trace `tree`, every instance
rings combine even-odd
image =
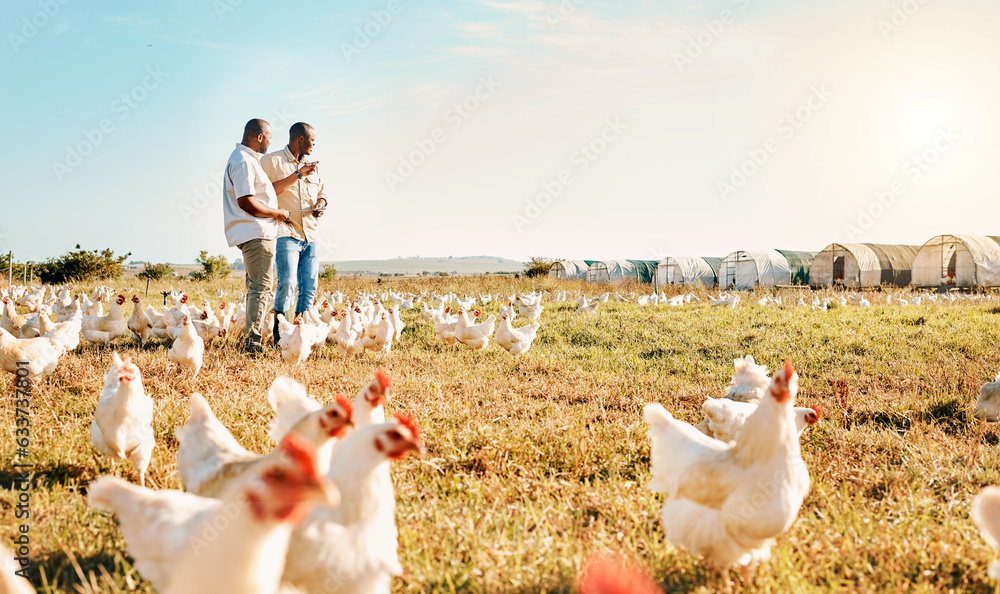
[[[319,275],[319,278],[325,280],[332,280],[336,276],[337,272],[334,263],[326,263],[322,265],[322,269]]]
[[[541,276],[547,276],[552,265],[556,260],[538,257],[532,257],[524,266],[524,273],[525,277],[530,278]]]
[[[168,264],[146,264],[143,271],[137,275],[140,278],[155,281],[161,280],[173,273],[173,268]]]
[[[232,268],[228,262],[224,255],[214,256],[209,256],[207,250],[201,250],[196,262],[202,266],[202,271],[194,271],[189,274],[194,280],[201,281],[208,281],[229,276],[232,272]]]
[[[75,250],[55,259],[51,259],[37,265],[37,273],[42,282],[48,284],[58,284],[72,281],[77,282],[120,278],[123,273],[122,264],[131,254],[116,257],[111,249],[87,251],[82,249],[78,243]]]

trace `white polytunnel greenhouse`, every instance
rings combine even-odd
[[[658,261],[636,260],[608,260],[606,261],[595,261],[589,266],[586,278],[588,282],[598,283],[634,279],[644,283],[654,283]]]
[[[913,262],[912,271],[912,285],[919,287],[953,286],[960,287],[989,287],[1000,286],[1000,239],[989,236],[958,234],[960,235],[939,235],[932,238],[919,248]]]
[[[661,287],[671,285],[700,284],[707,287],[715,285],[717,281],[717,277],[722,258],[704,257],[670,257],[662,258],[657,267],[656,287]]]
[[[787,259],[775,250],[757,251],[745,251],[741,250],[728,254],[721,263],[718,275],[718,286],[725,288],[750,289],[759,284],[764,286],[787,285],[790,280],[790,269]]]
[[[575,280],[582,280],[586,279],[589,266],[595,261],[589,260],[563,260],[552,264],[548,273],[549,278]]]
[[[718,272],[718,285],[723,288],[750,289],[758,285],[771,287],[795,284],[809,284],[808,272],[816,252],[781,251],[777,250],[745,251],[740,250],[729,254],[722,260]]]
[[[879,244],[845,243],[835,243],[828,246],[816,255],[810,268],[809,282],[814,288],[835,285],[854,288],[875,287],[884,284],[901,287],[910,285],[912,265],[920,246]]]

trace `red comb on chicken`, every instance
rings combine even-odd
[[[410,432],[412,437],[415,441],[419,441],[421,438],[421,431],[415,420],[410,416],[404,413],[397,413],[393,416],[399,424],[407,428]]]
[[[382,368],[378,368],[375,372],[375,379],[378,383],[380,387],[383,394],[388,392],[392,387],[391,379],[386,371]]]
[[[790,360],[785,360],[781,374],[774,374],[770,388],[770,392],[777,402],[783,403],[788,401],[791,395],[789,385],[795,373],[794,369]]]
[[[138,372],[138,368],[133,364],[129,355],[126,355],[122,361],[122,365],[118,373],[118,379],[122,382],[130,382],[136,379]]]
[[[319,472],[316,463],[314,448],[306,439],[293,432],[289,432],[284,438],[279,446],[281,452],[291,460],[304,473],[308,476],[315,478],[319,478]]]
[[[335,397],[335,402],[343,408],[349,419],[353,418],[354,411],[352,402],[346,395],[342,393],[338,393]]]
[[[822,415],[822,409],[818,406],[811,406],[813,413],[808,413],[805,418],[807,424],[812,425],[816,424],[820,419]]]

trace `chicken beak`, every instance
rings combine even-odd
[[[426,450],[425,446],[421,443],[417,442],[409,441],[405,450],[403,451],[412,451],[418,455],[422,455],[426,454]]]

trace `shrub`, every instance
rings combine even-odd
[[[82,249],[78,243],[76,249],[58,258],[48,260],[38,265],[37,270],[38,275],[42,282],[48,284],[58,284],[68,282],[78,282],[120,278],[123,273],[122,264],[131,254],[116,257],[111,249],[87,251]]]
[[[324,263],[318,278],[325,280],[332,280],[336,276],[337,272],[334,264],[330,263]]]
[[[232,272],[232,268],[224,255],[214,256],[209,256],[207,250],[202,250],[195,261],[202,266],[202,270],[191,272],[190,275],[194,280],[201,281],[208,281],[229,276]]]
[[[556,260],[538,257],[532,257],[524,266],[524,275],[528,278],[532,278],[542,276],[547,276],[552,265]]]
[[[140,278],[155,281],[165,278],[173,273],[173,268],[168,264],[146,264],[143,271],[137,275]]]

